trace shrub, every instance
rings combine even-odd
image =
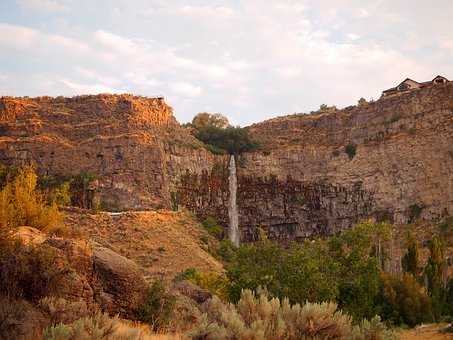
[[[75,302],[72,302],[62,298],[50,297],[45,297],[39,301],[39,306],[41,310],[49,317],[51,325],[56,325],[60,323],[66,324],[71,323],[79,319],[88,315],[88,309],[86,304],[83,300]]]
[[[154,331],[163,330],[167,328],[172,318],[175,304],[175,297],[168,293],[163,282],[161,281],[155,281],[149,288],[146,300],[142,306],[137,310],[137,318],[141,321],[149,324]]]
[[[18,241],[6,240],[0,241],[0,291],[9,296],[16,298],[24,298],[31,301],[37,301],[52,292],[58,285],[62,277],[72,271],[66,261],[60,257],[54,248],[44,244],[37,246],[31,245],[27,246],[22,244]]]
[[[348,156],[351,161],[355,156],[356,154],[356,145],[351,143],[345,146],[345,152]]]
[[[413,204],[408,207],[409,212],[409,223],[413,223],[420,218],[422,212],[424,208],[422,205],[416,204]]]
[[[202,225],[207,232],[212,236],[220,240],[223,236],[224,231],[222,226],[220,226],[216,220],[212,217],[207,217],[202,223]]]
[[[351,337],[353,333],[351,318],[337,309],[336,304],[327,302],[319,304],[311,303],[290,305],[288,298],[281,301],[277,298],[269,298],[264,292],[257,296],[251,290],[246,290],[241,293],[241,298],[237,304],[223,304],[218,298],[214,297],[205,303],[203,307],[205,314],[201,322],[186,335],[191,339],[289,339],[345,339]],[[376,319],[371,323],[357,327],[354,331],[355,339],[374,339],[364,337],[374,331],[382,340],[388,332],[384,326]]]
[[[17,175],[4,186],[0,193],[0,228],[12,228],[27,225],[48,232],[54,232],[61,231],[62,217],[55,202],[48,204],[45,195],[37,189],[37,176],[33,168],[29,166],[19,170]]]
[[[403,325],[414,326],[423,322],[432,321],[432,310],[431,301],[424,287],[422,287],[412,275],[404,272],[402,275],[383,274],[383,281],[380,296],[382,307],[382,316],[396,325]]]
[[[25,318],[26,312],[26,306],[24,302],[6,297],[0,295],[0,339],[15,339],[19,337],[20,333],[17,326],[21,324]]]
[[[117,317],[111,318],[106,314],[99,313],[91,317],[82,318],[69,325],[60,324],[46,328],[43,333],[43,340],[67,340],[90,339],[96,340],[105,339],[119,340],[122,339],[115,334],[120,324]]]
[[[96,180],[97,176],[94,174],[87,172],[83,172],[76,176],[71,179],[70,189],[71,193],[71,204],[83,208],[91,209],[95,208],[93,198],[94,192],[91,188],[92,183]]]
[[[351,340],[396,340],[397,338],[394,333],[390,330],[381,322],[381,318],[378,316],[376,316],[370,320],[366,319],[362,320],[359,325],[355,326],[352,333]]]
[[[223,300],[226,301],[228,297],[229,280],[223,275],[213,272],[200,272],[195,269],[184,272],[184,278],[188,280],[202,288],[207,290],[213,294],[216,295]]]

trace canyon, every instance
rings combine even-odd
[[[224,227],[229,227],[232,198],[230,192],[236,191],[235,203],[241,242],[257,240],[263,231],[269,238],[284,242],[335,233],[366,219],[402,224],[418,219],[436,221],[453,214],[453,83],[448,83],[425,88],[343,109],[311,114],[298,114],[271,119],[248,127],[249,132],[260,144],[260,149],[235,156],[236,190],[231,191],[231,156],[212,153],[174,118],[171,107],[161,98],[148,98],[129,95],[97,95],[68,98],[58,97],[20,98],[0,97],[0,162],[7,165],[35,164],[40,174],[50,176],[72,176],[83,173],[93,173],[96,178],[89,189],[104,211],[172,209],[188,209],[202,219],[213,215]]]

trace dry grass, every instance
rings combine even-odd
[[[138,212],[126,212],[119,214],[100,213],[93,214],[86,211],[71,209],[66,212],[65,224],[75,233],[104,245],[134,261],[144,268],[144,274],[148,276],[170,279],[183,270],[190,268],[195,268],[204,272],[222,272],[224,267],[215,259],[204,249],[200,238],[202,231],[197,221],[188,214],[184,212],[156,211]]]
[[[424,340],[428,339],[433,340],[453,340],[453,334],[440,333],[439,330],[446,326],[445,324],[431,324],[429,325],[422,325],[410,330],[402,331],[398,333],[400,340]]]

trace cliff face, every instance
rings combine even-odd
[[[32,162],[36,164],[40,173],[58,176],[77,175],[83,173],[94,173],[97,178],[95,185],[100,197],[103,207],[110,209],[144,209],[170,206],[170,194],[172,185],[166,172],[178,174],[171,164],[175,163],[194,171],[199,171],[196,160],[189,166],[185,158],[202,159],[210,156],[192,136],[179,126],[172,114],[172,110],[161,98],[146,98],[127,95],[99,95],[68,98],[16,98],[6,97],[0,98],[0,162],[8,165]],[[185,156],[179,157],[182,152]]]
[[[243,239],[250,240],[256,239],[259,226],[266,230],[271,238],[283,240],[293,240],[316,234],[329,234],[350,226],[365,218],[390,221],[396,223],[406,223],[415,218],[434,220],[453,213],[453,84],[427,88],[396,97],[384,99],[358,107],[352,107],[329,113],[313,115],[296,115],[273,119],[250,127],[251,132],[262,144],[262,151],[241,156],[238,161],[238,194],[239,218]],[[225,168],[198,176],[187,176],[182,189],[185,204],[202,215],[211,214],[219,216],[221,221],[227,222],[226,207],[227,190]]]
[[[256,240],[260,227],[268,231],[269,237],[283,241],[303,238],[315,234],[329,234],[348,227],[365,218],[403,223],[418,217],[431,220],[453,213],[453,83],[423,89],[360,106],[323,114],[280,117],[250,127],[251,134],[263,144],[261,150],[237,157],[239,226],[244,240]],[[101,95],[69,98],[0,98],[0,161],[9,164],[34,161],[43,173],[66,175],[87,171],[98,175],[97,187],[105,206],[124,209],[143,209],[184,205],[202,217],[215,216],[226,226],[228,222],[228,156],[215,156],[205,150],[202,145],[175,121],[168,106],[160,99],[150,99],[125,95]]]

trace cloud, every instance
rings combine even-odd
[[[235,15],[235,11],[231,8],[223,6],[207,6],[209,5],[201,6],[186,5],[179,8],[179,12],[184,15],[206,18],[216,19],[223,18],[223,19],[232,17]]]
[[[203,93],[202,89],[200,86],[196,86],[192,84],[185,82],[177,82],[175,83],[171,83],[169,87],[173,92],[179,95],[187,97],[197,97]]]
[[[230,115],[232,120],[245,124],[278,114],[312,111],[322,103],[344,106],[352,104],[360,97],[377,98],[382,90],[391,86],[407,76],[422,80],[431,78],[439,72],[453,79],[453,32],[450,28],[449,14],[453,9],[453,2],[441,0],[442,6],[421,5],[408,8],[403,1],[390,2],[379,0],[344,0],[342,4],[329,0],[274,0],[263,5],[263,0],[241,0],[233,2],[201,0],[189,3],[177,0],[116,0],[106,1],[20,0],[20,7],[58,11],[58,19],[65,20],[66,25],[61,25],[42,11],[33,11],[33,17],[7,16],[8,24],[0,22],[0,74],[9,75],[7,80],[0,78],[0,88],[11,94],[47,94],[126,91],[146,95],[163,95],[169,98],[179,120],[190,120],[192,115],[207,108]],[[419,25],[426,17],[437,18],[429,25]],[[71,12],[63,10],[70,6]]]
[[[73,82],[72,80],[64,79],[60,79],[61,83],[71,90],[71,92],[85,94],[89,94],[112,93],[120,93],[124,92],[124,91],[106,86],[105,85],[96,83],[92,84],[84,84]]]
[[[23,7],[29,9],[55,12],[64,11],[68,9],[65,4],[61,1],[53,0],[18,0],[18,3]]]

